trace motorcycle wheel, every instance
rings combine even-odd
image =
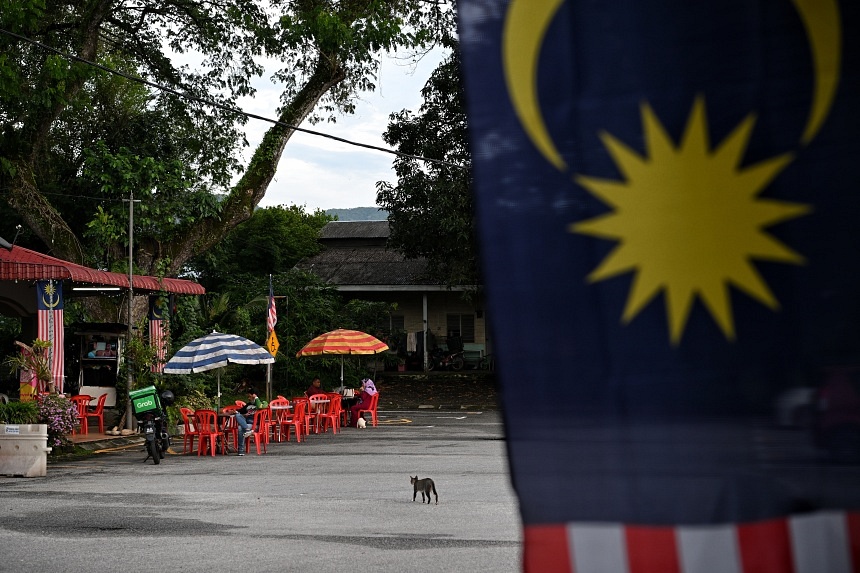
[[[452,359],[450,365],[452,370],[456,371],[460,371],[464,368],[465,362],[462,357],[456,357]]]
[[[147,452],[152,458],[154,464],[159,465],[161,458],[158,451],[157,452],[158,448],[155,441],[146,440],[146,444]]]

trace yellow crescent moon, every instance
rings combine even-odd
[[[555,13],[564,0],[513,0],[509,6],[504,28],[502,41],[503,61],[507,86],[515,110],[526,132],[539,151],[558,169],[562,171],[566,170],[566,165],[548,134],[538,103],[537,90],[537,64],[544,35]]]
[[[833,103],[838,83],[841,64],[841,36],[840,17],[837,0],[793,0],[809,37],[814,69],[815,84],[809,117],[801,140],[803,144],[808,144],[819,131]]]
[[[506,85],[515,111],[529,138],[546,159],[559,170],[566,171],[566,164],[549,135],[538,103],[537,88],[537,65],[544,35],[555,14],[565,0],[512,0],[508,8],[503,31],[502,54]],[[801,141],[804,145],[809,143],[819,131],[832,106],[838,84],[841,61],[841,38],[840,17],[837,0],[792,0],[800,16],[809,38],[814,71],[814,86],[810,111]]]

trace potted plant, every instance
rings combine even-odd
[[[19,370],[29,372],[32,380],[36,380],[36,386],[31,385],[32,391],[28,394],[22,391],[21,400],[31,400],[40,391],[46,391],[52,394],[56,393],[51,368],[49,363],[47,351],[53,344],[49,341],[36,338],[31,347],[19,341],[14,341],[21,349],[20,353],[7,357],[5,363],[13,374]]]

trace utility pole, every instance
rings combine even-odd
[[[127,351],[132,338],[133,326],[133,217],[133,206],[135,202],[133,195],[133,190],[130,190],[129,205],[129,247],[128,276],[129,286],[127,311],[128,315],[127,336],[125,347]],[[132,411],[131,399],[128,397],[133,389],[133,376],[130,361],[126,352],[127,384],[126,417],[126,429],[133,430]]]

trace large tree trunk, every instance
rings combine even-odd
[[[54,94],[52,104],[38,113],[23,119],[26,134],[22,139],[29,142],[28,150],[18,157],[12,159],[13,174],[9,191],[8,202],[44,243],[52,248],[52,255],[78,263],[83,263],[83,251],[79,241],[62,217],[39,191],[35,181],[38,166],[47,162],[46,154],[51,127],[73,98],[81,89],[87,78],[87,74],[70,74],[60,85],[48,74],[42,74],[38,91]],[[94,60],[97,53],[100,29],[113,4],[113,0],[91,0],[82,11],[83,18],[78,27],[78,57],[87,60]],[[76,62],[69,62],[70,68],[86,65]]]
[[[228,231],[249,218],[263,197],[276,172],[283,150],[295,131],[288,126],[298,126],[306,119],[322,96],[345,77],[342,69],[325,56],[320,56],[314,73],[304,87],[278,117],[279,124],[273,125],[264,136],[262,141],[255,151],[245,174],[235,186],[224,203],[220,217],[214,217],[202,220],[181,239],[171,242],[166,249],[171,262],[169,273],[178,272],[185,263],[194,256],[209,249],[224,237]]]

